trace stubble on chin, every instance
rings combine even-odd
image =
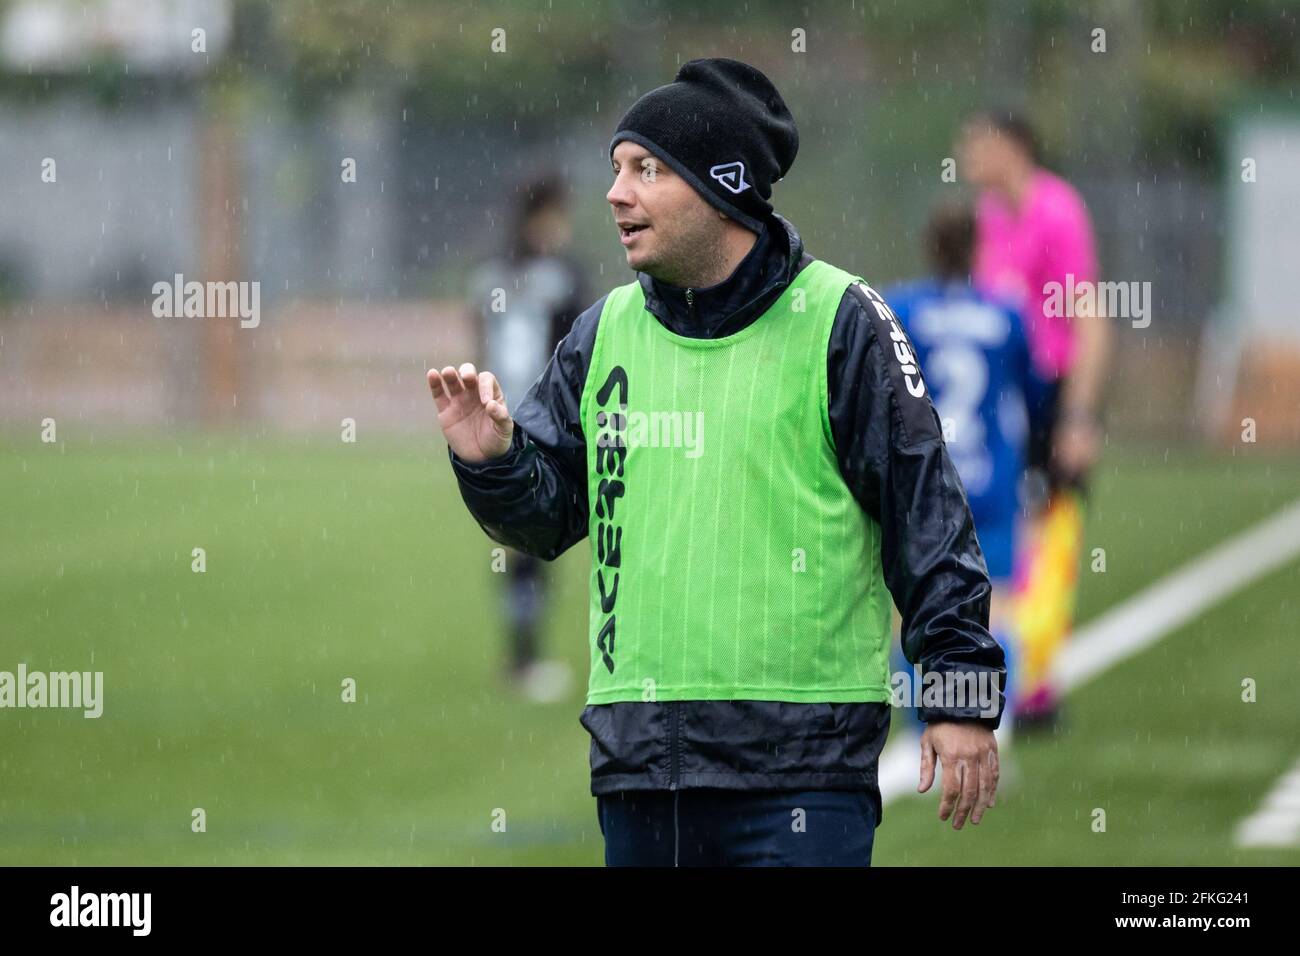
[[[725,259],[721,231],[709,229],[712,223],[707,222],[682,234],[675,243],[671,254],[647,263],[637,271],[645,271],[658,280],[677,287],[697,287],[710,285],[719,280],[711,280],[707,278],[721,274]]]

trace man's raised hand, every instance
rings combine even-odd
[[[499,383],[490,371],[478,372],[473,364],[465,363],[458,369],[449,365],[441,370],[430,369],[426,375],[437,408],[439,425],[449,446],[458,457],[469,463],[481,463],[504,455],[510,447],[514,426]]]

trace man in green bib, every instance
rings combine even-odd
[[[591,735],[592,788],[610,865],[868,864],[882,809],[876,767],[901,688],[927,727],[921,739],[921,792],[942,768],[941,820],[977,823],[994,800],[1005,666],[1002,650],[987,630],[990,588],[967,502],[914,356],[888,305],[861,277],[810,256],[795,228],[770,205],[772,186],[789,172],[799,145],[795,123],[778,91],[758,69],[735,60],[716,58],[685,63],[672,83],[646,93],[625,113],[609,146],[613,183],[606,197],[635,280],[612,290],[581,314],[513,415],[492,372],[467,364],[429,371],[429,382],[464,501],[491,539],[551,561],[585,536],[591,540],[589,682],[582,722]],[[919,679],[888,673],[892,607],[901,612],[903,648]]]

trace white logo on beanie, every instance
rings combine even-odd
[[[746,181],[743,163],[738,161],[716,165],[710,169],[710,176],[718,181],[733,194],[738,194],[749,188],[752,184]]]

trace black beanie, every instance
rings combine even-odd
[[[610,156],[618,142],[629,139],[647,149],[689,182],[706,201],[755,232],[762,232],[762,220],[773,211],[770,199],[773,184],[786,175],[798,151],[798,133],[792,115],[771,81],[755,67],[732,59],[710,58],[689,61],[680,68],[673,82],[645,93],[625,112],[609,145]]]

